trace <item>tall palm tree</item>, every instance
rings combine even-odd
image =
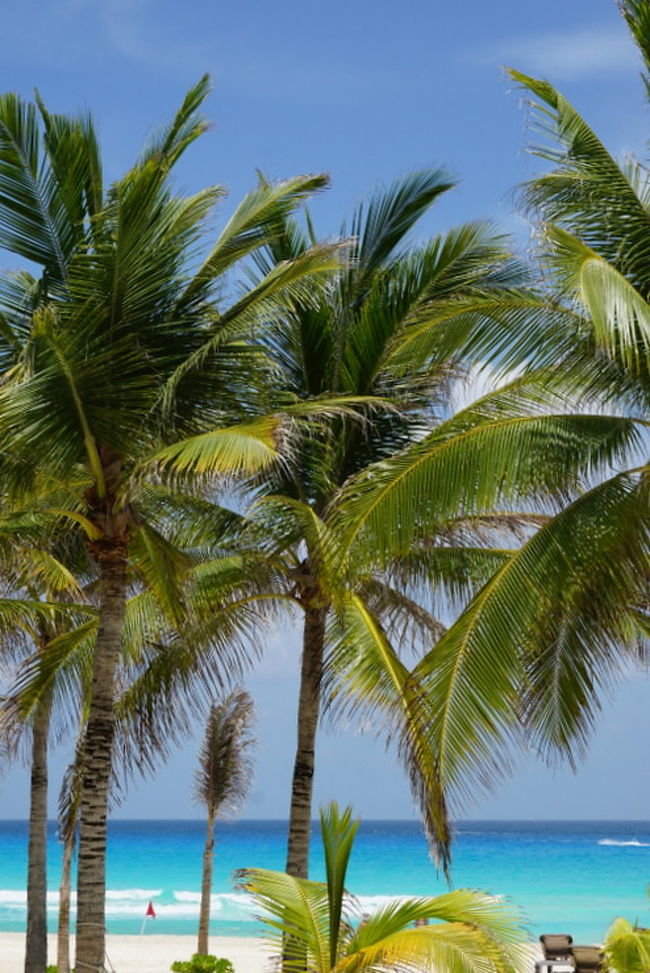
[[[264,495],[249,514],[260,526],[269,556],[285,558],[289,590],[304,614],[296,751],[292,785],[287,862],[288,874],[307,877],[316,737],[325,686],[357,709],[365,702],[397,736],[429,834],[445,865],[449,840],[448,820],[437,782],[437,770],[414,708],[422,689],[398,650],[403,628],[415,630],[419,651],[439,638],[445,627],[427,608],[428,588],[466,594],[504,561],[503,541],[527,519],[498,504],[499,490],[479,509],[466,508],[463,495],[474,488],[473,468],[483,447],[475,428],[491,416],[499,419],[491,428],[515,450],[512,435],[535,435],[538,428],[561,438],[556,461],[550,454],[548,480],[558,465],[567,478],[577,434],[561,430],[564,420],[540,418],[542,395],[511,385],[453,416],[452,385],[464,372],[462,358],[429,338],[443,324],[447,332],[462,328],[469,313],[482,321],[482,306],[528,297],[517,289],[523,277],[504,240],[485,224],[466,224],[414,246],[407,235],[452,182],[444,172],[427,170],[408,175],[360,206],[343,235],[351,234],[349,261],[336,277],[313,286],[309,301],[296,302],[265,341],[266,352],[282,376],[281,386],[293,401],[311,402],[328,395],[346,395],[366,403],[363,419],[350,415],[333,417],[325,430],[307,428],[293,457],[264,476]],[[434,442],[447,464],[431,488],[423,477],[416,485],[416,499],[427,506],[428,522],[414,543],[394,544],[407,524],[402,507],[399,470],[410,456],[417,475],[420,453]],[[313,243],[313,228],[303,232],[294,220],[276,228],[268,249],[256,256],[263,273],[277,260],[296,259]],[[580,444],[576,464],[590,462],[605,433],[598,432]],[[365,516],[382,521],[376,537],[356,526],[367,491],[370,498]],[[397,468],[396,489],[375,499],[374,485],[388,478]],[[530,415],[522,422],[519,400],[527,403]],[[491,535],[495,550],[485,550]]]
[[[21,512],[5,513],[0,526],[0,574],[7,590],[13,593],[13,622],[11,630],[3,626],[3,646],[6,662],[10,648],[20,646],[23,652],[13,655],[11,669],[41,663],[49,643],[64,629],[84,622],[92,608],[81,603],[84,599],[78,580],[63,559],[71,561],[60,531],[53,530],[54,518],[40,516],[34,510],[31,515]],[[42,970],[47,959],[47,817],[48,795],[48,750],[54,696],[49,688],[45,690],[28,713],[23,710],[14,691],[10,689],[0,708],[0,726],[5,747],[12,754],[23,736],[29,739],[30,792],[25,970],[29,973]],[[82,560],[88,560],[81,548]]]
[[[253,743],[250,733],[254,704],[249,694],[238,689],[211,707],[196,775],[195,788],[196,797],[207,813],[207,827],[203,858],[200,911],[197,952],[201,955],[207,955],[209,951],[208,945],[216,818],[221,814],[238,811],[246,798],[251,780],[250,749]]]
[[[114,724],[114,682],[127,602],[129,549],[135,544],[156,550],[156,539],[138,510],[143,481],[135,472],[165,442],[171,450],[158,457],[162,465],[172,457],[184,471],[234,473],[257,469],[275,457],[278,423],[274,418],[256,422],[254,352],[241,343],[252,321],[290,298],[308,274],[332,268],[332,248],[312,250],[300,263],[277,266],[257,286],[217,311],[214,289],[228,269],[264,242],[267,226],[324,183],[324,177],[303,177],[273,186],[260,186],[244,199],[199,268],[193,265],[205,219],[223,191],[215,186],[188,198],[173,195],[169,180],[174,164],[207,127],[197,112],[210,87],[206,77],[190,91],[170,124],[147,145],[137,163],[123,178],[104,190],[97,143],[89,119],[51,115],[40,102],[34,107],[9,94],[0,101],[0,245],[35,262],[43,271],[38,281],[25,274],[7,280],[5,290],[4,342],[11,365],[0,395],[1,446],[7,487],[24,498],[59,483],[75,495],[65,514],[84,530],[98,573],[99,625],[93,651],[93,672],[88,724],[84,740],[78,881],[77,965],[97,970],[104,961],[104,922],[106,819]],[[232,421],[248,420],[233,430]]]
[[[78,746],[74,759],[66,770],[59,795],[58,816],[58,836],[63,846],[62,857],[62,868],[59,889],[59,908],[57,934],[57,973],[70,973],[70,931],[72,866],[76,844],[81,791],[80,750]]]
[[[477,891],[458,890],[433,898],[419,898],[388,904],[369,917],[363,916],[361,908],[345,887],[347,868],[358,824],[352,820],[350,807],[340,813],[336,804],[330,804],[321,814],[321,828],[326,868],[326,884],[263,869],[246,869],[238,875],[241,886],[252,895],[262,911],[260,918],[267,926],[271,943],[284,943],[286,968],[297,973],[312,970],[322,973],[341,973],[345,971],[434,969],[448,973],[514,973],[526,964],[525,934],[513,909],[498,899]],[[286,942],[292,943],[293,952],[287,955]]]
[[[547,521],[498,568],[435,647],[415,666],[414,675],[423,688],[422,731],[437,758],[441,790],[457,807],[470,792],[510,766],[513,748],[523,740],[548,755],[560,754],[575,763],[597,715],[602,692],[634,660],[647,655],[650,517],[645,439],[650,401],[650,277],[649,168],[632,158],[619,165],[573,106],[549,83],[512,71],[510,75],[531,93],[536,132],[544,138],[532,151],[551,165],[550,171],[524,186],[523,198],[540,229],[542,265],[553,294],[529,295],[513,291],[503,299],[472,302],[450,329],[440,317],[414,329],[414,341],[475,355],[498,366],[524,368],[505,396],[497,390],[465,414],[463,424],[453,421],[394,460],[372,467],[352,484],[339,505],[338,516],[350,524],[349,542],[390,549],[411,544],[433,524],[430,497],[477,512],[496,504],[546,505]],[[646,89],[650,81],[650,1],[626,0],[619,5],[644,58]],[[469,464],[475,473],[470,481],[459,475]]]

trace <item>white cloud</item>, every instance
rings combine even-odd
[[[610,27],[581,28],[573,31],[542,34],[534,37],[524,37],[505,42],[495,53],[503,63],[532,74],[539,74],[554,79],[581,79],[602,74],[629,73],[638,69],[636,47],[623,25]]]

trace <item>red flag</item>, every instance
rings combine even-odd
[[[156,914],[151,900],[150,899],[146,912],[146,917],[149,917],[156,918]]]

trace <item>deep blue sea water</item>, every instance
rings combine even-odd
[[[610,921],[619,914],[650,926],[650,901],[646,891],[650,878],[650,822],[466,822],[458,826],[453,866],[454,886],[486,889],[494,894],[508,896],[526,912],[531,932],[567,931],[581,942],[600,942]],[[110,828],[107,916],[109,932],[138,933],[148,901],[152,899],[158,918],[149,921],[158,933],[195,933],[198,910],[204,825],[200,821],[114,821]],[[445,891],[445,884],[431,863],[419,823],[409,821],[363,821],[351,860],[348,885],[367,910],[395,895],[431,895]],[[245,895],[233,888],[232,877],[236,869],[255,866],[282,869],[284,856],[286,821],[245,821],[219,824],[215,865],[212,933],[227,935],[251,935],[260,931]],[[0,931],[25,929],[26,822],[0,822]],[[52,929],[55,924],[60,856],[53,829],[50,844],[50,904]],[[312,877],[323,877],[322,858],[317,840],[313,840]]]

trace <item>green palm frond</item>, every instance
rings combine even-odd
[[[321,825],[327,863],[327,883],[318,883],[263,869],[246,869],[238,874],[239,886],[252,895],[262,910],[261,918],[269,930],[271,941],[283,947],[283,960],[290,970],[309,968],[320,973],[354,973],[377,970],[404,971],[444,969],[459,973],[512,973],[524,968],[529,959],[525,936],[517,910],[494,896],[472,890],[459,890],[433,898],[420,898],[391,903],[372,915],[361,917],[358,904],[345,890],[345,871],[358,821],[353,823],[349,807],[341,814],[333,803],[321,812]],[[432,924],[412,926],[419,921]]]
[[[373,722],[379,735],[385,735],[388,744],[394,743],[410,782],[413,798],[420,811],[428,840],[436,860],[447,873],[449,868],[451,833],[445,802],[439,783],[436,752],[430,745],[428,734],[428,704],[419,682],[396,652],[377,618],[357,595],[348,595],[340,599],[336,622],[329,636],[328,687],[337,718],[344,714]]]
[[[399,179],[386,189],[380,189],[365,203],[360,204],[352,217],[349,233],[345,223],[340,236],[356,238],[355,256],[361,271],[355,274],[358,284],[394,254],[397,247],[401,245],[409,232],[439,196],[453,188],[454,182],[447,173],[440,169],[424,169],[410,173]]]
[[[633,374],[645,369],[650,344],[650,306],[627,277],[578,238],[556,226],[548,226],[546,232],[552,247],[549,262],[555,272],[559,285],[584,305],[592,325],[597,347],[603,348],[607,354],[620,360],[625,368]]]
[[[418,443],[394,457],[370,467],[346,484],[334,515],[345,534],[348,547],[363,541],[387,552],[407,550],[415,538],[426,533],[428,517],[445,518],[459,511],[470,514],[493,508],[499,502],[517,504],[572,490],[579,475],[590,473],[615,461],[639,439],[635,421],[624,417],[574,414],[519,415],[483,422],[450,421]],[[431,504],[431,497],[436,497],[435,508]]]
[[[398,584],[394,586],[376,576],[367,580],[360,585],[360,595],[369,609],[380,621],[391,641],[402,649],[408,645],[414,653],[421,653],[423,646],[428,648],[442,636],[446,630],[446,626],[421,603],[408,595],[402,585]],[[423,585],[414,594],[426,593]]]
[[[528,183],[523,190],[525,204],[547,222],[556,223],[576,236],[629,279],[642,294],[647,295],[650,281],[647,269],[648,243],[648,213],[645,192],[639,195],[639,173],[633,180],[610,154],[586,122],[569,102],[546,81],[539,81],[515,71],[510,71],[512,78],[530,91],[537,100],[533,103],[537,128],[545,143],[533,146],[532,152],[556,166],[551,172]],[[643,182],[647,184],[647,172]]]
[[[329,973],[329,902],[326,888],[323,884],[295,878],[284,873],[261,869],[247,869],[236,874],[239,888],[253,895],[261,911],[260,917],[270,931],[271,941],[282,951],[283,961],[292,973],[298,973],[304,966],[307,958],[308,967],[319,973]]]
[[[619,644],[635,637],[626,606],[644,580],[647,563],[647,533],[643,480],[623,473],[588,491],[545,525],[497,570],[438,644],[414,669],[414,677],[423,685],[430,711],[429,744],[437,757],[441,786],[448,798],[459,802],[479,785],[490,787],[497,776],[509,767],[512,745],[518,741],[522,723],[540,746],[571,754],[590,728],[597,702],[597,681],[610,679],[620,660]]]
[[[263,181],[240,202],[202,266],[190,282],[181,299],[184,303],[206,293],[213,283],[217,279],[234,264],[268,242],[270,232],[302,201],[328,185],[328,179],[324,174],[300,176],[273,184]],[[268,274],[274,270],[275,263],[268,267]]]
[[[352,819],[352,809],[348,806],[341,813],[335,801],[320,811],[320,822],[324,856],[329,913],[330,967],[335,966],[339,953],[339,938],[346,893],[345,888],[348,863],[360,821]]]
[[[149,524],[143,523],[132,534],[130,552],[133,568],[144,581],[146,589],[153,594],[159,606],[163,609],[170,624],[177,629],[182,628],[186,613],[182,591],[183,584],[190,568],[190,558],[164,537]]]
[[[176,474],[215,475],[254,474],[276,460],[280,426],[279,420],[271,417],[250,423],[205,432],[165,447],[152,456],[152,461]]]
[[[204,74],[195,85],[188,90],[180,107],[171,121],[151,138],[143,151],[139,164],[142,169],[149,164],[162,165],[168,168],[174,165],[180,156],[190,144],[203,134],[207,127],[207,122],[197,113],[212,89],[209,74]]]
[[[648,96],[650,96],[650,6],[646,0],[619,0],[618,5],[620,10],[641,53],[646,71],[642,75]]]
[[[361,925],[348,946],[351,955],[336,967],[342,971],[355,968],[355,958],[361,969],[374,969],[378,965],[407,970],[420,969],[451,969],[465,972],[495,970],[512,971],[524,969],[528,959],[528,951],[522,940],[520,917],[514,908],[488,894],[468,890],[457,890],[436,898],[411,900],[386,906]],[[433,921],[434,924],[412,928],[411,923]]]
[[[623,973],[640,973],[647,968],[650,961],[650,936],[647,929],[632,925],[626,918],[618,917],[607,931],[604,947],[605,954],[609,967]]]
[[[3,248],[19,255],[47,269],[56,282],[65,278],[67,256],[57,222],[55,182],[51,174],[42,164],[42,148],[36,107],[23,101],[17,94],[10,93],[0,97],[0,192],[2,200],[0,207],[0,240]]]

